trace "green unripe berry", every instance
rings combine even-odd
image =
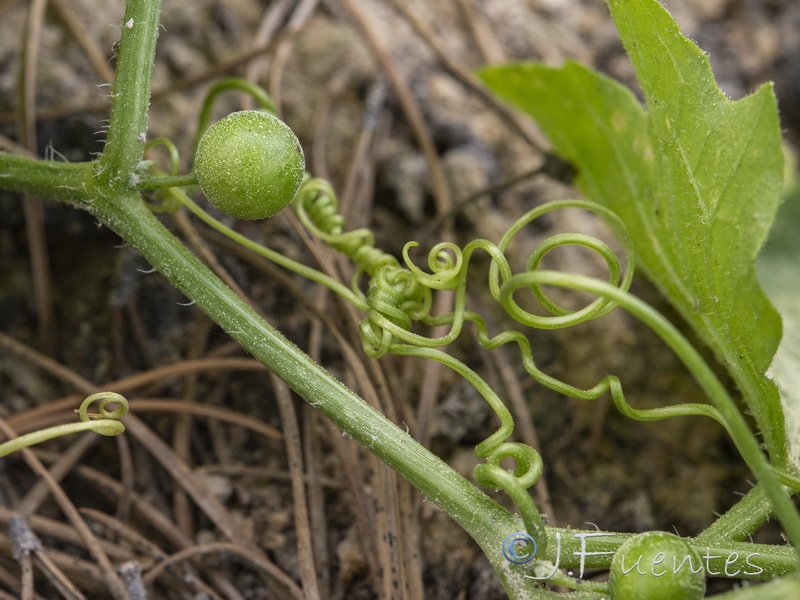
[[[195,171],[198,183],[209,201],[224,214],[241,219],[261,219],[273,216],[289,204],[299,190],[304,174],[304,156],[298,139],[289,127],[278,118],[261,111],[241,111],[230,114],[209,127],[200,140],[195,159]]]
[[[615,554],[612,560],[610,576],[611,596],[613,600],[701,600],[705,594],[705,574],[699,554],[684,540],[677,536],[664,532],[652,531],[637,535],[623,543]]]

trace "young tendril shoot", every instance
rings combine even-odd
[[[0,445],[0,457],[10,454],[22,448],[38,444],[50,439],[84,431],[90,431],[107,436],[114,436],[124,432],[125,428],[120,419],[128,412],[128,402],[123,396],[112,392],[101,392],[89,396],[81,404],[77,412],[81,422],[65,424],[39,430],[14,438]],[[93,402],[98,402],[98,413],[89,413],[88,409]],[[112,411],[106,407],[110,404],[118,405]]]

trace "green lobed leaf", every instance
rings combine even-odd
[[[674,20],[657,0],[609,0],[611,13],[644,93],[646,108],[621,84],[573,61],[557,68],[535,63],[512,64],[483,70],[479,75],[495,93],[534,117],[557,151],[578,168],[577,186],[586,196],[614,210],[629,227],[642,268],[730,372],[755,417],[774,461],[785,465],[787,440],[776,386],[765,375],[781,337],[781,321],[756,280],[754,263],[779,206],[782,185],[783,159],[776,101],[770,83],[738,102],[728,99],[716,85],[707,56],[680,32]]]

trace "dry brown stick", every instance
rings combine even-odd
[[[40,542],[20,516],[14,514],[9,523],[9,534],[12,545],[12,555],[19,565],[20,569],[20,600],[32,600],[34,593],[33,563],[31,554],[41,548]]]
[[[0,600],[19,600],[20,591],[21,589],[19,578],[15,573],[13,573],[2,564],[0,564],[0,583],[16,594],[14,595],[7,594],[0,589]],[[10,555],[11,547],[11,542],[4,536],[0,534],[0,550],[5,554]],[[34,594],[35,600],[45,600],[38,594]]]
[[[124,523],[113,517],[101,511],[90,508],[81,508],[80,512],[91,520],[105,528],[119,538],[126,541],[139,552],[145,556],[151,558],[150,562],[159,562],[165,559],[169,554],[156,544],[143,536]],[[124,560],[129,560],[135,556],[131,555]]]
[[[226,600],[246,600],[246,599],[229,579],[220,576],[219,572],[213,570],[209,575],[212,579],[213,582],[225,596]]]
[[[303,407],[303,440],[306,470],[310,525],[315,534],[312,538],[313,548],[317,570],[317,578],[321,596],[326,598],[330,597],[331,581],[331,566],[328,548],[328,536],[322,473],[321,469],[322,457],[318,425],[320,421],[320,414],[306,403]],[[324,325],[322,320],[315,318],[311,320],[308,345],[309,356],[319,364],[321,358],[322,340]],[[315,292],[314,305],[321,314],[329,295],[327,288],[319,286]]]
[[[192,498],[195,503],[217,527],[223,535],[233,542],[240,551],[258,558],[260,565],[271,565],[269,573],[280,588],[284,588],[297,597],[302,597],[302,592],[295,582],[278,567],[268,559],[253,541],[252,536],[239,525],[208,488],[166,444],[140,420],[130,413],[126,418],[126,430],[138,440]]]
[[[208,488],[171,449],[168,445],[137,417],[129,413],[125,418],[127,431],[140,442],[157,461],[189,494],[197,505],[217,527],[223,535],[231,540],[253,545],[252,536],[246,532],[233,520],[228,512]]]
[[[541,153],[545,152],[546,143],[543,137],[529,120],[516,113],[489,92],[476,78],[471,72],[458,63],[439,42],[436,35],[422,19],[402,0],[392,0],[393,5],[409,22],[423,40],[436,55],[441,63],[453,76],[470,90],[479,98],[505,122],[511,132],[520,135],[532,147]]]
[[[0,347],[9,350],[19,357],[27,362],[35,364],[41,369],[76,388],[81,390],[93,388],[93,384],[73,371],[65,367],[53,359],[35,350],[29,346],[17,340],[4,332],[0,332]]]
[[[80,581],[80,588],[87,592],[102,593],[107,597],[108,593],[107,588],[104,584],[102,572],[93,562],[81,559],[69,554],[51,549],[47,549],[48,556],[56,566],[71,580]],[[4,536],[0,535],[0,553],[5,554],[11,553],[11,542]],[[37,600],[42,600],[40,596],[36,595]]]
[[[288,471],[276,469],[233,464],[207,464],[197,467],[196,473],[217,473],[232,476],[253,477],[268,480],[290,481],[291,477]],[[322,487],[334,490],[342,490],[344,486],[340,479],[322,476],[312,480],[312,475],[304,474],[306,487],[310,487],[315,483]],[[315,430],[318,438],[320,432]],[[323,519],[322,523],[326,523]]]
[[[363,494],[370,524],[368,531],[371,550],[375,555],[374,561],[378,568],[372,572],[372,576],[377,579],[375,590],[380,600],[389,600],[404,591],[402,567],[394,541],[398,536],[395,529],[393,491],[390,487],[391,478],[385,465],[381,463],[371,454],[362,454],[356,448],[351,460],[355,461],[353,471],[358,468],[360,472],[359,479],[363,482],[371,472],[372,476],[371,486],[365,489],[362,484],[358,487],[352,488],[353,494]],[[343,382],[351,389],[358,390],[362,396],[374,405],[380,403],[371,382],[366,377],[366,372],[363,364],[349,365],[351,371]],[[362,387],[357,386],[356,382],[362,383]]]
[[[75,529],[70,525],[61,521],[38,515],[24,515],[31,528],[38,534],[61,542],[83,548],[83,540]],[[106,540],[98,540],[113,560],[129,560],[135,557],[132,553]],[[8,524],[14,516],[18,515],[21,511],[0,507],[0,523]]]
[[[0,150],[31,158],[38,158],[38,155],[20,144],[4,135],[0,134]]]
[[[15,514],[9,518],[9,529],[12,546],[12,555],[20,564],[22,572],[21,592],[20,596],[22,600],[33,600],[34,596],[33,561],[35,561],[40,570],[65,600],[86,600],[83,595],[46,554],[41,543],[24,518]]]
[[[416,509],[419,504],[419,494],[413,486],[404,480],[399,480],[398,500],[400,524],[399,529],[403,534],[399,540],[402,546],[403,557],[406,573],[408,592],[408,599],[425,598],[423,581],[421,545],[422,540],[420,520],[420,511]]]
[[[49,470],[54,480],[60,482],[87,451],[99,441],[99,436],[92,432],[88,432],[82,436],[51,466]],[[49,489],[43,480],[39,480],[34,485],[16,506],[17,511],[28,514],[34,514],[49,495]]]
[[[151,526],[168,541],[178,548],[185,548],[191,546],[193,541],[176,528],[174,524],[162,510],[156,508],[148,501],[138,494],[134,493],[132,499],[132,506],[141,516],[143,520]],[[83,465],[78,465],[73,472],[77,476],[84,479],[101,493],[113,500],[118,501],[120,495],[125,492],[124,487],[116,480],[90,467]],[[36,448],[35,453],[45,461],[53,461],[58,457],[55,453]]]
[[[84,24],[67,3],[63,0],[49,0],[59,17],[86,54],[90,62],[101,78],[103,82],[112,82],[115,75],[106,55],[99,47],[89,33]]]
[[[29,448],[24,448],[19,451],[31,470],[46,482],[53,496],[60,508],[80,534],[88,551],[100,566],[106,586],[113,597],[119,600],[126,600],[124,587],[116,572],[108,556],[65,492],[52,477],[47,469]],[[7,438],[12,439],[16,437],[16,433],[4,420],[0,418],[0,430]]]
[[[116,518],[122,521],[127,521],[131,511],[133,493],[135,485],[135,481],[134,462],[128,438],[124,436],[116,436],[115,441],[118,449],[120,468],[120,479],[125,491],[120,497],[115,513]]]
[[[265,13],[261,21],[253,40],[253,45],[258,46],[262,45],[274,38],[295,4],[296,0],[279,0],[270,4],[269,8]],[[251,61],[247,66],[244,72],[244,78],[249,81],[253,82],[257,82],[261,80],[262,73],[266,58],[262,55],[259,59]],[[245,104],[246,108],[253,108],[254,104],[252,97],[245,95]]]
[[[172,446],[176,453],[188,464],[191,459],[191,437],[193,420],[190,414],[182,413],[176,417],[172,435]],[[188,534],[195,530],[192,511],[189,498],[181,489],[175,489],[173,495],[173,513],[179,526]],[[203,313],[198,311],[193,321],[194,325],[188,346],[185,352],[186,358],[195,359],[200,357],[207,341],[206,336],[208,329],[205,325],[207,318]],[[181,400],[190,401],[196,401],[198,373],[190,373],[185,376],[183,392]],[[189,229],[194,229],[189,225]]]
[[[145,583],[150,583],[160,576],[166,568],[178,562],[184,561],[198,556],[221,553],[228,554],[241,558],[264,573],[271,579],[283,580],[287,590],[295,600],[302,600],[303,596],[299,587],[281,570],[264,556],[240,545],[228,542],[214,542],[206,544],[192,546],[174,554],[148,571],[144,578]]]
[[[34,555],[36,563],[39,568],[46,576],[48,580],[59,592],[65,600],[85,600],[85,596],[80,591],[59,567],[44,550],[38,552]]]
[[[385,82],[379,80],[372,87],[367,97],[365,111],[362,117],[361,130],[352,155],[342,192],[339,196],[340,202],[340,211],[348,223],[353,227],[368,226],[371,220],[371,207],[360,206],[356,201],[356,191],[360,180],[370,172],[376,153],[369,151],[372,146],[376,131],[385,102],[387,93]]]
[[[34,298],[38,323],[38,331],[40,342],[46,348],[52,347],[52,301],[50,287],[50,270],[43,221],[42,199],[25,194],[23,198],[25,225],[32,270]],[[36,70],[41,32],[47,0],[31,0],[23,36],[23,47],[21,60],[19,113],[17,122],[20,143],[32,151],[36,150],[35,114],[36,82]]]
[[[268,89],[277,109],[278,114],[282,114],[282,99],[280,82],[287,61],[290,55],[293,42],[297,35],[306,24],[317,7],[319,0],[301,0],[295,3],[295,9],[288,22],[281,40],[276,46],[271,67]]]
[[[508,57],[506,53],[474,4],[473,0],[458,0],[477,46],[480,50],[485,62],[497,64],[508,62]]]
[[[303,446],[306,468],[306,485],[308,492],[309,514],[310,526],[314,534],[311,539],[314,553],[317,579],[321,597],[326,598],[330,597],[331,572],[331,562],[328,550],[328,537],[324,490],[325,480],[320,469],[323,457],[320,447],[318,422],[319,418],[319,413],[306,403],[303,407]]]
[[[19,598],[11,595],[1,590],[0,591],[0,600],[19,600]],[[40,598],[38,595],[34,597],[38,599]]]
[[[297,415],[291,393],[285,383],[271,372],[270,377],[281,420],[289,472],[291,477],[292,494],[294,511],[295,530],[297,538],[297,546],[303,596],[305,600],[317,600],[321,598],[317,580],[312,541],[312,532],[309,521],[308,508],[304,479],[305,474],[300,429],[297,419]]]
[[[400,75],[389,52],[383,45],[369,19],[364,13],[362,5],[354,0],[341,0],[341,4],[357,25],[384,71],[418,143],[428,163],[431,173],[433,193],[438,212],[447,212],[450,207],[450,192],[441,162],[430,132],[423,118],[422,113],[407,84]]]
[[[15,6],[21,0],[0,0],[0,16],[9,9]]]

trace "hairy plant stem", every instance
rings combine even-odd
[[[127,0],[125,13],[121,26],[121,38],[118,49],[116,73],[112,94],[112,105],[106,145],[102,154],[96,163],[98,177],[110,189],[130,189],[133,184],[131,177],[135,174],[143,155],[146,138],[155,51],[160,22],[161,0]]]
[[[30,194],[42,197],[63,201],[84,202],[88,201],[88,191],[84,186],[91,179],[92,169],[92,163],[69,163],[53,161],[47,161],[4,153],[0,152],[0,187],[11,191]]]

